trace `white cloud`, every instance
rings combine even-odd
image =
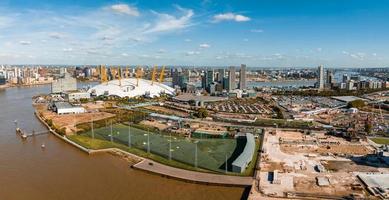
[[[203,49],[208,48],[210,48],[210,45],[206,43],[202,43],[204,44],[200,44],[199,47]]]
[[[156,52],[160,54],[166,53],[166,50],[164,49],[160,49]]]
[[[186,55],[189,56],[195,55],[199,55],[201,53],[198,51],[190,51],[186,52]]]
[[[250,31],[253,33],[260,33],[265,32],[261,29],[251,29]]]
[[[321,49],[320,47],[316,49],[317,52],[321,52],[322,51],[322,47]]]
[[[132,16],[136,16],[136,17],[140,15],[140,14],[137,8],[132,6],[130,6],[126,4],[116,4],[111,6],[110,7],[110,8],[113,12],[121,14],[124,14]]]
[[[229,21],[244,22],[252,20],[249,17],[238,14],[233,13],[229,12],[229,13],[218,14],[213,16],[213,22]]]
[[[158,13],[154,11],[154,15],[155,13],[158,17],[158,19],[156,22],[152,27],[145,31],[145,33],[150,33],[169,32],[184,29],[192,25],[191,22],[191,18],[192,18],[194,14],[193,10],[189,9],[182,8],[178,6],[176,6],[178,10],[182,12],[184,14],[180,17],[177,17],[169,14],[163,13]]]
[[[19,41],[19,44],[24,45],[29,45],[32,43],[29,41]]]
[[[244,42],[248,42],[250,40],[246,38],[243,39]]]
[[[72,52],[74,50],[71,48],[64,48],[63,51],[66,52]]]
[[[53,33],[49,33],[49,37],[53,38],[54,39],[62,39],[64,36],[64,34],[56,32],[51,32]]]
[[[187,42],[191,42],[193,40],[189,39],[186,39],[183,41]]]
[[[121,56],[126,57],[130,56],[126,53],[122,53]]]

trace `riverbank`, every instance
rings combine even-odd
[[[4,89],[16,87],[31,87],[36,86],[49,85],[53,82],[46,82],[44,83],[27,84],[10,84],[8,83],[4,85],[0,85],[0,89]]]
[[[90,149],[96,147],[101,147],[101,145],[107,145],[105,141],[94,139],[95,141],[87,143],[87,142],[82,143],[81,140],[75,139],[75,136],[63,136],[55,132],[37,112],[34,112],[36,117],[48,128],[50,132],[67,143],[72,145],[76,147],[82,151],[89,154],[99,153],[104,152],[113,153],[120,156],[120,157],[131,161],[131,166],[137,169],[166,177],[182,180],[189,182],[210,185],[228,186],[232,186],[247,187],[252,185],[252,177],[247,177],[233,176],[213,174],[201,172],[192,171],[173,167],[159,163],[144,157],[138,156],[129,152],[125,151],[120,148],[120,144],[110,144],[115,146],[111,148],[107,148],[97,149]],[[159,167],[149,167],[154,165]],[[152,164],[146,164],[144,163],[154,163]],[[99,142],[104,144],[98,144]],[[141,152],[144,154],[146,152]]]

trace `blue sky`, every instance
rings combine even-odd
[[[216,1],[212,0],[194,1],[170,1],[166,0],[120,1],[86,0],[82,1],[70,0],[66,1],[38,0],[1,0],[0,5],[0,63],[7,64],[107,64],[188,65],[225,66],[243,64],[254,67],[314,67],[321,64],[330,67],[386,67],[389,63],[389,1],[343,0],[254,0]]]

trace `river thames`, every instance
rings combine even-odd
[[[31,101],[32,96],[43,93],[49,93],[51,86],[45,86],[10,88],[0,90],[0,199],[14,200],[23,199],[35,200],[52,199],[108,199],[112,200],[131,199],[225,199],[241,199],[245,193],[245,188],[213,186],[200,185],[169,179],[135,170],[130,168],[127,162],[117,157],[104,153],[91,156],[65,143],[51,134],[36,136],[23,140],[15,134],[15,127],[14,120],[17,120],[21,128],[29,132],[33,130],[37,132],[47,130],[35,117]],[[46,148],[42,149],[41,144],[45,144]]]

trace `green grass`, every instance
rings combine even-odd
[[[198,167],[201,168],[217,172],[224,172],[224,170],[220,168],[225,161],[225,156],[231,156],[237,144],[235,139],[197,139],[195,140],[179,136],[172,135],[171,149],[172,159],[190,166],[194,166],[195,162],[195,152],[196,146],[195,141],[198,141],[197,148],[198,162]],[[169,144],[170,136],[156,133],[153,133],[152,130],[149,131],[136,127],[131,126],[130,130],[131,134],[131,146],[142,151],[147,151],[147,140],[149,134],[150,144],[150,150],[152,154],[155,154],[168,160],[169,156]],[[129,127],[122,124],[115,124],[112,129],[113,137],[114,142],[127,146],[129,139]],[[110,141],[111,139],[110,135],[111,131],[109,127],[102,127],[104,128],[95,129],[95,138]],[[91,132],[88,132],[81,135],[83,135],[91,137]]]
[[[388,144],[389,146],[389,138],[384,138],[381,137],[377,138],[369,138],[369,139],[378,144]]]
[[[142,157],[148,158],[157,162],[179,168],[195,171],[199,171],[217,173],[224,173],[224,167],[222,170],[221,167],[225,161],[225,155],[231,156],[236,147],[237,143],[235,139],[195,139],[200,142],[197,144],[198,168],[194,168],[195,146],[194,140],[188,138],[176,136],[172,136],[172,160],[169,160],[169,143],[170,137],[167,135],[158,134],[150,132],[150,147],[151,153],[147,153],[147,131],[131,127],[131,148],[127,147],[128,139],[128,126],[121,124],[117,124],[113,126],[113,136],[114,142],[110,142],[110,128],[99,128],[94,130],[95,139],[91,139],[91,132],[84,133],[79,135],[68,136],[69,139],[87,148],[91,149],[118,148]],[[234,173],[228,173],[229,175],[248,176],[253,174],[259,146],[257,143],[254,157],[246,171],[242,174]]]
[[[88,136],[84,135],[69,135],[71,136],[67,136],[67,138],[76,143],[86,148],[96,150],[110,148],[117,148],[123,150],[141,157],[147,158],[155,161],[160,163],[175,167],[188,170],[206,172],[211,172],[211,171],[191,166],[184,163],[178,162],[174,160],[169,160],[160,156],[153,154],[134,148],[130,148],[124,145],[117,143],[113,143],[109,141],[105,140],[97,139],[93,139]]]

